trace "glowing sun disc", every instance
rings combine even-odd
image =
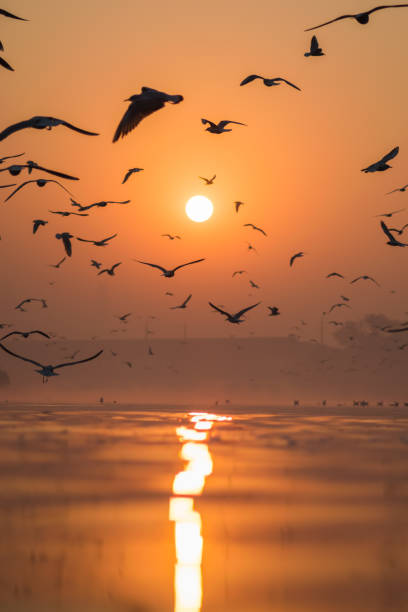
[[[198,195],[190,198],[187,203],[185,209],[187,216],[193,221],[198,222],[202,222],[208,220],[212,216],[213,212],[213,205],[211,201],[205,196]]]

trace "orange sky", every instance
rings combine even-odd
[[[61,127],[48,131],[23,130],[0,143],[0,156],[21,153],[45,166],[81,177],[81,181],[65,183],[81,203],[131,198],[131,205],[94,210],[85,218],[62,218],[48,214],[48,209],[70,210],[69,198],[56,186],[28,187],[0,207],[2,319],[24,329],[34,325],[72,337],[105,337],[116,326],[114,315],[133,312],[128,328],[129,337],[142,335],[147,314],[159,317],[151,324],[157,336],[181,336],[185,321],[190,336],[261,335],[286,335],[302,318],[309,323],[305,338],[318,337],[320,316],[341,294],[351,297],[352,311],[334,313],[337,321],[379,311],[403,319],[407,301],[405,251],[388,247],[374,215],[406,206],[408,194],[383,194],[408,182],[406,134],[407,81],[402,70],[408,58],[406,39],[408,8],[377,12],[366,27],[347,20],[316,31],[326,57],[304,58],[311,36],[302,30],[343,13],[367,9],[375,3],[317,0],[309,3],[241,0],[205,3],[205,7],[183,0],[173,3],[161,0],[151,5],[130,0],[71,2],[17,0],[2,3],[2,7],[30,20],[24,23],[1,17],[1,39],[5,48],[3,56],[15,69],[14,73],[1,69],[1,128],[36,115],[52,115],[102,135],[90,138]],[[169,106],[145,119],[129,136],[112,145],[112,135],[128,104],[122,101],[145,85],[185,97],[181,105]],[[104,250],[74,240],[73,257],[57,271],[47,266],[63,257],[62,243],[53,237],[59,230],[95,240],[118,231],[118,237]],[[186,199],[200,193],[213,199],[214,215],[207,223],[195,224],[184,215]],[[242,326],[230,326],[207,306],[208,299],[233,311],[262,300]],[[162,279],[159,272],[133,262],[133,257],[171,267],[203,256],[207,261],[180,271],[174,279]],[[285,77],[303,88],[301,92],[285,86],[266,88],[258,81],[241,88],[239,82],[250,73]],[[359,171],[398,144],[401,150],[388,172],[365,175]],[[209,135],[199,118],[242,120],[248,127],[235,126],[230,134]],[[349,280],[361,274],[373,275],[383,287],[324,278],[331,271],[342,272]],[[116,277],[97,276],[89,264],[92,257],[108,265],[122,261]],[[26,313],[15,312],[14,306],[25,297],[45,297],[50,305],[46,311],[32,304]],[[169,310],[169,306],[181,303],[190,292],[194,294],[186,312]],[[146,169],[121,185],[126,169],[136,166]],[[32,219],[43,218],[50,222],[33,237]],[[267,238],[241,225],[250,221],[268,232]],[[217,173],[215,184],[206,188],[198,177]],[[394,217],[392,226],[399,227],[408,221],[408,211]],[[280,307],[281,317],[267,318],[267,304]],[[307,254],[289,269],[289,257],[299,250]],[[180,234],[183,240],[171,242],[159,235],[167,232]],[[233,209],[234,199],[246,202],[237,215]],[[235,269],[248,269],[247,276],[231,278]],[[260,291],[249,288],[248,278],[261,285]],[[258,249],[259,255],[247,251],[248,240]],[[8,174],[1,174],[0,184],[10,183]]]

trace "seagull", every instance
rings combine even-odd
[[[99,272],[98,271],[98,275],[100,275],[104,273],[105,271],[108,275],[113,276],[114,276],[114,272],[117,267],[121,265],[122,261],[118,263],[114,264],[111,268],[103,269]]]
[[[277,316],[281,314],[278,307],[274,306],[272,307],[270,306],[266,307],[270,310],[270,314],[269,312],[268,316]]]
[[[201,120],[202,124],[206,125],[208,123],[210,127],[205,130],[215,134],[220,134],[224,132],[228,132],[233,131],[230,129],[225,129],[227,124],[234,124],[246,126],[246,124],[239,122],[228,120],[223,120],[216,124],[209,120],[202,118]]]
[[[121,322],[126,323],[127,323],[127,318],[133,313],[127,313],[123,315],[117,317]]]
[[[352,284],[362,279],[365,280],[369,280],[373,282],[378,286],[380,286],[378,282],[373,278],[369,276],[365,275],[362,275],[351,281],[350,280],[350,284]]]
[[[215,305],[210,302],[209,303],[210,306],[217,311],[226,316],[226,320],[230,323],[237,324],[244,322],[244,319],[241,318],[246,312],[254,308],[260,304],[260,302],[243,309],[238,312],[234,314],[231,314],[221,309]]]
[[[151,356],[153,356],[155,354],[152,349],[150,345],[149,344],[148,350],[148,354]]]
[[[34,220],[33,221],[33,234],[35,234],[39,228],[40,226],[44,226],[49,222],[40,219],[36,219]]]
[[[91,136],[99,134],[81,129],[63,120],[57,118],[45,116],[35,116],[31,118],[12,125],[0,132],[0,141],[3,140],[12,134],[25,128],[44,129],[50,130],[54,127],[61,125],[80,133]]]
[[[107,246],[108,241],[109,241],[117,236],[117,233],[115,234],[99,241],[87,240],[88,239],[79,238],[75,238],[78,240],[83,242],[87,242],[91,243],[95,246],[97,246],[102,247]]]
[[[135,173],[145,170],[142,168],[134,167],[136,168],[130,168],[125,175],[124,180],[123,178],[122,184],[124,184],[130,177],[133,173]]]
[[[4,9],[0,9],[0,15],[10,18],[18,20],[28,21],[29,20],[19,17],[12,13],[11,13]]]
[[[185,309],[188,303],[192,297],[192,294],[190,294],[184,301],[181,305],[170,307],[170,309]]]
[[[329,320],[329,324],[331,324],[335,326],[342,326],[343,324],[342,322],[338,322],[338,321],[331,320],[330,322]]]
[[[89,216],[89,214],[87,213],[81,213],[66,211],[55,211],[49,210],[50,213],[55,214],[62,215],[60,216],[66,217],[72,215],[84,217],[85,216]]]
[[[129,361],[124,361],[126,362],[122,362],[130,368],[132,368],[132,363]]]
[[[44,365],[38,362],[28,358],[19,355],[11,351],[6,347],[0,343],[0,348],[9,354],[15,357],[33,364],[41,368],[41,369],[35,371],[43,376],[43,382],[50,377],[59,375],[54,370],[64,367],[75,365],[93,360],[103,353],[103,349],[98,352],[90,357],[78,361],[54,365]]]
[[[55,267],[53,268],[59,269],[59,268],[66,259],[66,257],[64,257],[64,258],[60,260],[57,264],[50,264],[50,267]]]
[[[15,308],[16,309],[25,312],[25,311],[26,310],[21,307],[26,303],[37,302],[41,302],[43,308],[47,308],[47,305],[45,300],[44,299],[32,298],[27,298],[18,304]]]
[[[91,259],[91,267],[97,267],[95,268],[100,269],[102,264],[102,263],[95,261],[97,260]]]
[[[103,201],[84,206],[80,204],[73,199],[71,197],[71,202],[72,206],[77,206],[80,212],[91,209],[93,207],[105,207],[110,204],[118,204],[123,205],[127,204],[131,202],[131,200],[121,201]]]
[[[355,19],[359,24],[364,25],[368,23],[370,14],[377,11],[389,8],[408,7],[408,4],[398,4],[396,5],[384,5],[378,6],[365,12],[358,13],[354,14],[346,14],[338,17],[314,27],[306,29],[305,31],[308,31],[320,28],[327,25],[340,20],[351,18]]]
[[[206,185],[212,185],[216,177],[216,175],[215,173],[211,179],[208,179],[204,177],[199,176],[199,178],[203,180],[204,181]]]
[[[292,267],[294,262],[296,258],[302,257],[304,256],[304,252],[299,252],[295,254],[290,258],[289,266],[290,265]]]
[[[351,308],[348,304],[342,303],[339,303],[332,305],[330,309],[329,308],[329,313],[330,313],[336,308],[346,307],[351,309]]]
[[[0,172],[8,171],[10,175],[15,176],[19,175],[23,169],[27,169],[29,174],[31,174],[33,169],[37,170],[42,171],[67,180],[79,180],[79,178],[60,172],[51,170],[46,168],[39,165],[35,162],[31,161],[27,161],[26,164],[14,164],[9,166],[5,168],[0,169]]]
[[[255,225],[251,223],[247,223],[242,225],[245,227],[250,227],[254,230],[258,231],[264,235],[265,236],[267,236],[266,232],[260,228]]]
[[[367,167],[361,170],[362,172],[366,173],[370,173],[378,171],[384,171],[393,166],[388,165],[386,162],[394,158],[398,154],[399,150],[399,146],[392,148],[392,150],[378,161]]]
[[[160,236],[164,237],[168,237],[171,240],[177,239],[181,239],[182,238],[178,235],[173,235],[175,236],[168,234],[163,234]]]
[[[389,240],[387,242],[388,245],[393,246],[403,247],[408,246],[408,244],[402,243],[397,240],[390,231],[384,221],[380,221],[380,225],[383,231]]]
[[[17,185],[15,184],[7,184],[5,185],[0,185],[0,188],[6,188]]]
[[[236,276],[237,275],[243,275],[241,274],[248,272],[245,270],[238,270],[233,272],[232,277]]]
[[[393,215],[406,210],[405,208],[403,209],[398,209],[398,210],[387,213],[385,213],[373,216],[376,218],[377,217],[382,217],[391,218]]]
[[[70,191],[63,186],[59,181],[52,179],[46,179],[40,178],[42,179],[33,180],[29,180],[22,183],[5,199],[5,203],[7,201],[21,189],[26,185],[32,183],[36,183],[38,187],[43,187],[48,183],[54,183],[56,184],[66,191],[68,194],[72,195]]]
[[[254,282],[251,280],[249,280],[249,284],[250,284],[252,288],[260,289],[259,285],[258,285]]]
[[[27,338],[31,335],[34,334],[43,335],[41,336],[48,338],[46,339],[51,339],[51,336],[39,330],[35,330],[33,331],[25,332],[17,331],[13,331],[0,338],[0,340],[4,340],[9,337],[13,335],[19,335],[23,337],[23,338]]]
[[[175,295],[171,292],[167,291],[166,290],[165,295],[170,296],[171,296]]]
[[[386,193],[385,195],[388,195],[398,191],[401,192],[405,192],[408,186],[408,184],[405,185],[399,188],[397,188],[391,191]]]
[[[22,154],[18,154],[7,156],[3,156],[5,157],[0,158],[0,164],[2,164],[5,160],[15,158],[20,157],[26,154],[24,153],[20,153]]]
[[[62,232],[64,233],[58,233],[54,236],[58,239],[62,239],[64,247],[67,254],[70,258],[72,255],[72,247],[71,240],[74,236],[67,232]]]
[[[243,205],[244,205],[244,202],[240,201],[235,201],[234,203],[235,207],[236,214],[237,213],[239,212],[239,208]]]
[[[340,296],[342,300],[347,302],[350,301],[350,298],[349,298],[345,296],[342,295]]]
[[[395,232],[399,235],[401,235],[404,231],[407,226],[408,228],[408,224],[404,224],[401,229],[395,228],[389,228],[390,233],[391,232]]]
[[[314,56],[321,56],[325,55],[319,47],[319,44],[316,36],[314,35],[311,40],[310,48],[310,52],[305,52],[304,55],[305,57]]]
[[[258,253],[255,247],[252,246],[251,243],[247,243],[248,245],[247,250],[250,251],[255,251],[253,252]]]
[[[265,78],[261,76],[253,74],[245,78],[241,81],[240,86],[248,84],[256,79],[260,79],[263,81],[264,85],[268,87],[281,85],[281,83],[285,83],[290,86],[300,91],[300,88],[289,81],[285,79],[280,77],[270,78]]]
[[[327,278],[337,277],[345,279],[343,278],[345,277],[341,274],[336,272],[331,272],[333,273],[329,273],[326,277]]]
[[[167,269],[159,265],[158,265],[151,263],[145,262],[138,260],[134,260],[142,264],[150,266],[158,269],[162,271],[164,273],[161,275],[167,278],[174,277],[176,271],[181,268],[190,265],[200,262],[205,260],[205,258],[201,258],[201,259],[188,262],[184,264],[182,264],[172,269]]]
[[[0,65],[6,69],[10,71],[14,71],[14,69],[4,58],[0,57]]]
[[[130,101],[131,103],[121,120],[117,128],[112,141],[116,142],[120,137],[124,137],[138,125],[140,121],[154,112],[164,107],[166,102],[177,104],[184,100],[182,95],[172,95],[147,87],[142,87],[141,94],[132,95],[124,101]]]

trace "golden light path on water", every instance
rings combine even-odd
[[[231,417],[192,411],[189,415],[191,425],[187,427],[176,427],[176,433],[179,439],[183,443],[180,453],[180,457],[187,462],[185,468],[176,475],[173,482],[173,495],[170,499],[169,510],[169,520],[175,522],[175,546],[176,556],[174,582],[175,598],[174,612],[200,612],[202,604],[202,573],[201,568],[203,548],[202,522],[200,513],[194,509],[194,496],[201,495],[205,484],[205,478],[213,472],[213,463],[206,441],[215,422],[230,421]]]

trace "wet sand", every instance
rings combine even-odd
[[[167,407],[26,405],[15,406],[3,404],[0,409],[0,608],[2,612],[168,612],[269,612],[404,612],[408,607],[408,408],[383,407],[302,408],[249,408],[213,407],[205,412],[232,417],[227,420],[191,415],[189,408]],[[172,500],[186,500],[178,507]]]

